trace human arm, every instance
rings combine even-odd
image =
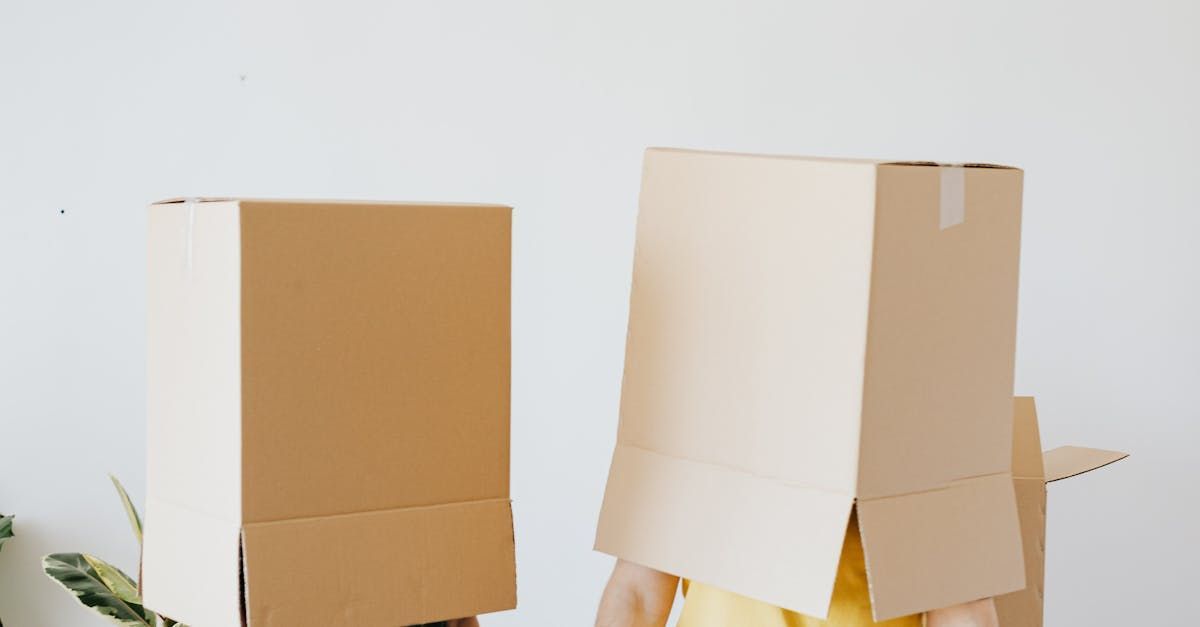
[[[925,627],[998,627],[999,623],[995,604],[992,597],[928,612],[925,618]]]
[[[675,596],[679,578],[625,560],[617,560],[600,602],[595,627],[665,627]]]

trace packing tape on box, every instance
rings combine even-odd
[[[965,178],[966,168],[960,165],[943,165],[939,167],[940,175],[940,199],[939,206],[940,228],[944,229],[963,223],[965,216]]]

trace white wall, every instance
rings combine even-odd
[[[1186,625],[1200,548],[1196,535],[1200,392],[1200,254],[1194,240],[1200,228],[1199,9],[1192,1],[1082,2],[778,2],[237,2],[0,0],[0,510],[17,512],[19,537],[0,553],[0,613],[9,627],[101,625],[39,574],[38,557],[47,551],[88,550],[134,569],[137,553],[105,473],[116,472],[139,499],[144,490],[144,210],[146,202],[166,196],[207,194],[498,201],[516,205],[513,445],[521,608],[486,625],[588,625],[610,561],[589,548],[615,430],[641,153],[647,144],[824,155],[1005,162],[1027,168],[1017,391],[1039,395],[1046,446],[1074,443],[1131,450],[1134,458],[1097,474],[1052,486],[1049,529],[1048,625]]]

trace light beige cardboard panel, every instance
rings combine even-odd
[[[1073,446],[1064,446],[1044,452],[1044,461],[1046,472],[1046,482],[1052,482],[1071,477],[1094,470],[1128,457],[1127,453]]]
[[[237,524],[241,518],[241,443],[240,210],[235,202],[213,202],[202,206],[179,204],[151,207],[148,212],[147,287],[147,467],[147,492],[150,501],[186,499],[187,506],[203,514]]]
[[[241,625],[241,616],[239,547],[241,530],[238,523],[215,519],[167,501],[148,499],[146,508],[140,584],[144,606],[188,625],[210,625],[236,627]]]
[[[1004,473],[962,481],[941,489],[916,494],[859,501],[857,507],[874,616],[877,621],[920,612],[1021,589],[1025,586],[1020,530],[1009,522],[1018,519],[1011,475]]]
[[[683,574],[692,579],[819,617],[826,617],[853,498],[823,491],[709,464],[671,457],[629,445],[619,445],[615,451],[596,540],[596,549],[669,573]]]
[[[239,304],[240,228],[237,203],[207,203],[202,211],[191,205],[154,206],[148,211],[147,288],[147,490],[141,583],[145,606],[192,625],[237,625],[239,621],[238,541],[241,518],[240,345]]]
[[[858,497],[873,588],[882,616],[921,611],[1018,589],[1023,582],[1020,531],[1010,471],[1013,358],[1022,173],[1004,168],[955,168],[956,185],[942,186],[943,168],[935,164],[889,165],[880,162],[651,149],[645,154],[618,440],[597,536],[599,550],[808,614],[825,616],[850,504]],[[918,557],[907,553],[903,538],[939,538],[961,515],[964,501],[987,515],[970,534],[958,534]],[[693,474],[718,491],[688,489]],[[773,547],[782,547],[803,559],[780,559]],[[906,569],[910,563],[925,566],[918,578]],[[951,196],[956,207],[942,208],[943,196]]]
[[[816,161],[658,149],[646,151],[641,195],[621,405],[620,441],[646,449],[852,495],[857,461],[874,198],[874,164]]]

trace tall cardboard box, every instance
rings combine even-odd
[[[201,199],[160,203],[149,207],[148,336],[148,460],[143,592],[146,606],[196,627],[280,627],[414,624],[512,608],[515,604],[514,544],[509,494],[510,208],[499,206]]]
[[[1012,412],[1022,172],[1008,167],[804,158],[653,149],[645,154],[618,435],[596,539],[600,551],[817,617],[826,617],[850,511],[857,509],[875,617],[878,621],[1025,588],[1021,533],[1011,472]]]
[[[995,600],[1001,627],[1043,627],[1045,540],[1048,483],[1076,476],[1118,461],[1127,457],[1127,453],[1065,445],[1042,453],[1036,409],[1033,397],[1019,397],[1014,400],[1013,476],[1021,523],[1026,579],[1026,588],[1004,595]]]

